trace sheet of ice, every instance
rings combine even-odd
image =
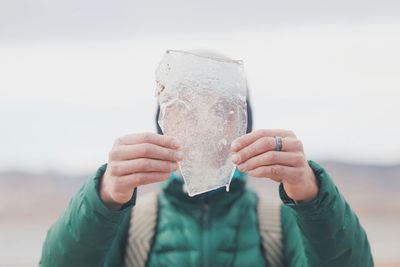
[[[228,192],[230,183],[235,167],[231,160],[231,153],[230,146],[232,141],[246,132],[247,122],[246,103],[247,85],[242,62],[202,56],[187,52],[168,50],[156,71],[156,79],[157,85],[156,94],[161,110],[158,122],[164,134],[176,137],[183,146],[184,160],[178,164],[190,196],[192,196],[225,186]]]

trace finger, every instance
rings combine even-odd
[[[122,188],[123,187],[133,187],[164,181],[169,178],[170,174],[169,172],[148,172],[146,173],[136,173],[120,177],[117,179],[120,179]]]
[[[141,158],[147,158],[164,160],[169,161],[178,161],[182,160],[183,156],[182,151],[178,151],[174,149],[171,149],[152,144],[144,143],[145,144],[128,145],[118,146],[113,148],[110,153],[109,158],[113,160],[127,160]]]
[[[241,172],[247,172],[255,169],[262,166],[277,165],[282,165],[292,167],[297,167],[304,166],[306,163],[304,155],[302,153],[274,151],[270,151],[251,158],[237,166]]]
[[[252,157],[256,156],[265,152],[271,151],[275,151],[276,142],[275,137],[261,137],[251,144],[243,148],[233,155],[232,159],[235,164],[240,164]],[[282,151],[293,152],[303,152],[303,147],[301,141],[297,139],[293,138],[282,138]]]
[[[262,137],[272,137],[279,136],[284,138],[285,137],[296,137],[294,133],[292,131],[276,129],[260,129],[262,130],[257,130],[251,133],[242,136],[236,139],[232,142],[231,147],[232,151],[236,152],[245,147],[256,141],[258,139]]]
[[[169,148],[176,148],[174,149],[180,148],[179,142],[174,137],[163,135],[152,133],[141,133],[139,134],[134,134],[126,135],[117,139],[115,143],[115,145],[131,145],[145,143],[149,143]]]
[[[262,166],[248,172],[249,175],[256,177],[266,177],[276,181],[280,182],[287,179],[292,179],[299,176],[300,174],[299,168],[291,167],[280,165],[272,165],[270,166]]]
[[[140,158],[140,159],[112,162],[109,167],[111,174],[115,176],[122,176],[131,174],[135,173],[146,172],[171,172],[177,170],[177,163],[173,162],[159,160],[151,159]]]

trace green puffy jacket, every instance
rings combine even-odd
[[[147,263],[148,267],[159,266],[267,266],[261,247],[260,235],[257,227],[256,194],[245,186],[245,178],[241,175],[232,179],[231,192],[217,191],[189,198],[182,190],[182,181],[171,178],[164,185],[159,201],[159,213],[155,236]],[[356,216],[337,189],[326,171],[311,160],[310,164],[316,175],[320,189],[319,195],[311,202],[296,204],[287,196],[281,184],[279,194],[284,204],[281,213],[285,266],[296,267],[357,267],[365,267],[374,266],[367,237]],[[97,171],[96,175],[85,184],[71,201],[67,209],[49,231],[42,250],[41,266],[88,266],[123,266],[131,210],[136,201],[136,190],[131,200],[119,211],[110,210],[102,203],[98,195],[98,184],[106,168],[105,164]]]

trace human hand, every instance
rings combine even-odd
[[[102,201],[109,207],[117,210],[131,199],[134,189],[139,186],[166,180],[171,175],[169,174],[177,169],[177,162],[182,160],[183,156],[178,143],[173,137],[161,135],[153,133],[141,133],[137,134],[130,134],[116,139],[113,147],[109,153],[109,158],[106,170],[101,182],[100,190],[99,190]]]
[[[267,177],[278,182],[282,182],[287,195],[296,202],[310,201],[316,197],[319,191],[316,178],[313,171],[307,161],[304,152],[302,143],[295,135],[292,131],[270,129],[272,130],[262,129],[245,135],[238,138],[232,142],[231,148],[234,153],[232,157],[233,161],[241,172],[246,172],[250,175],[256,177]],[[282,151],[275,151],[276,141],[274,136],[278,136],[282,138]]]

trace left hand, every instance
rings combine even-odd
[[[231,146],[233,153],[232,160],[238,167],[241,172],[247,172],[249,175],[257,177],[267,177],[278,182],[282,182],[287,195],[297,203],[309,201],[315,198],[318,194],[319,190],[316,178],[313,171],[306,160],[302,143],[295,135],[292,131],[270,129],[272,130],[261,129],[240,137],[233,141]],[[282,137],[282,151],[275,151],[275,136]]]

